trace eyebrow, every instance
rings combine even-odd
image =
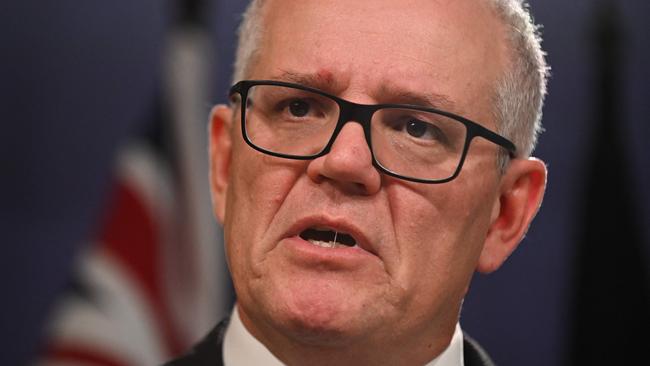
[[[384,84],[380,90],[380,95],[384,96],[392,103],[413,105],[445,110],[450,112],[455,111],[455,105],[451,99],[446,95],[432,92],[415,92],[390,85]]]
[[[449,97],[443,94],[428,92],[415,92],[395,86],[391,84],[382,84],[378,94],[379,98],[377,98],[380,103],[403,104],[439,109],[451,112],[456,112],[455,104]],[[328,92],[336,95],[345,89],[344,85],[336,79],[324,73],[318,74],[303,73],[287,71],[283,71],[280,75],[273,78],[280,80],[307,86]]]
[[[332,94],[336,94],[344,90],[345,88],[343,84],[326,72],[322,72],[317,74],[292,72],[290,71],[283,71],[279,76],[274,78],[280,80],[294,83],[310,87],[332,93]]]

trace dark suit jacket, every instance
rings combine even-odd
[[[221,322],[200,342],[187,354],[179,358],[164,365],[165,366],[223,366],[222,348],[225,331],[227,327],[229,319],[226,319]],[[487,354],[478,343],[464,333],[464,341],[463,345],[465,366],[494,366],[494,364]]]

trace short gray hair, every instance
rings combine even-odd
[[[547,89],[547,81],[550,70],[545,59],[545,53],[542,49],[539,28],[534,22],[531,16],[528,4],[523,0],[489,0],[498,15],[506,26],[510,54],[510,65],[505,71],[496,87],[495,100],[495,119],[499,133],[513,141],[517,147],[517,157],[529,157],[536,145],[538,136],[541,131],[542,108]],[[499,158],[499,166],[503,168],[507,162],[506,154],[501,154]]]
[[[526,0],[488,0],[507,29],[507,41],[510,46],[510,64],[495,87],[494,100],[494,114],[498,132],[513,141],[517,147],[517,157],[529,157],[536,144],[538,135],[542,130],[541,124],[542,110],[549,71],[541,45],[541,38],[538,27],[533,21]],[[252,0],[244,14],[239,30],[239,40],[234,68],[233,83],[243,79],[250,73],[250,67],[254,65],[259,52],[259,46],[263,33],[263,0]],[[498,159],[499,167],[504,168],[508,162],[507,154],[501,153]]]
[[[238,30],[238,43],[234,66],[233,80],[233,84],[246,78],[250,73],[250,67],[254,65],[260,49],[259,45],[262,38],[263,26],[263,18],[262,14],[263,6],[263,0],[252,0],[243,15],[241,23]]]

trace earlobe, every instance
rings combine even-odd
[[[494,204],[491,225],[484,246],[480,255],[477,270],[484,273],[489,273],[497,270],[507,258],[515,249],[524,236],[529,226],[540,207],[546,186],[546,167],[542,161],[534,158],[527,159],[516,159],[512,160],[501,181],[499,200]]]
[[[217,105],[212,109],[209,124],[209,131],[210,141],[209,145],[210,163],[210,183],[213,207],[215,215],[222,224],[225,218],[226,195],[227,195],[232,144],[230,130],[232,115],[232,109],[225,105]]]

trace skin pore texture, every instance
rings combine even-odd
[[[290,365],[370,365],[425,364],[445,349],[450,342],[473,271],[491,272],[497,269],[518,244],[541,203],[547,174],[543,163],[534,159],[514,159],[502,175],[496,168],[497,146],[480,138],[473,140],[461,175],[449,183],[429,185],[409,182],[382,175],[373,167],[371,155],[360,124],[346,123],[328,155],[309,161],[286,160],[262,154],[247,146],[241,136],[239,105],[214,107],[211,123],[211,183],[216,217],[223,223],[228,261],[237,295],[239,312],[245,327],[283,362]],[[446,102],[444,108],[496,130],[492,103],[494,86],[508,62],[503,26],[486,3],[474,0],[435,1],[429,0],[303,1],[267,1],[264,11],[264,30],[259,53],[246,78],[284,80],[309,85],[358,103],[408,103],[413,96],[437,95]],[[306,228],[326,228],[354,236],[357,248],[320,248],[298,237]]]

